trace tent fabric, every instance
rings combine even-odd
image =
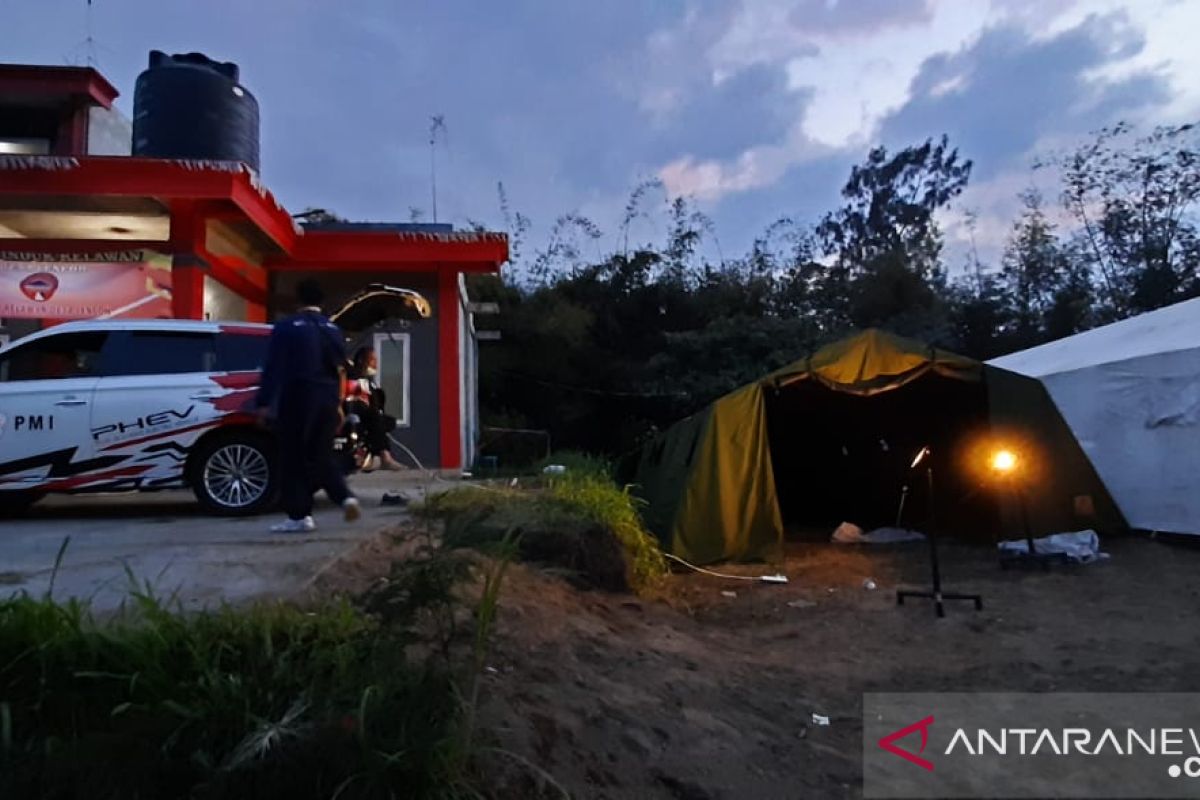
[[[1037,380],[995,367],[985,367],[989,418],[993,430],[1003,439],[1014,442],[1025,455],[1025,483],[1032,488],[1025,492],[1026,511],[1036,534],[1046,535],[1092,527],[1118,529],[1127,527],[1126,521],[1092,462],[1059,412],[1047,389]],[[1003,527],[1008,530],[1020,530],[1023,525],[1020,508],[1014,503],[1005,503],[1000,506]]]
[[[700,412],[677,423],[639,451],[633,478],[634,489],[646,503],[644,519],[669,552],[694,563],[734,560],[772,559],[781,552],[784,526],[773,465],[765,393],[810,378],[842,394],[868,396],[898,389],[930,372],[960,381],[985,381],[992,420],[1054,455],[1042,460],[1054,466],[1029,484],[1027,509],[1031,527],[1037,533],[1051,533],[1081,527],[1117,527],[1124,523],[1087,459],[1039,382],[882,331],[871,330],[838,342],[723,397]],[[1007,525],[1023,522],[1008,512]],[[1087,512],[1083,525],[1077,524],[1081,511]],[[788,446],[802,447],[804,442],[790,442]],[[793,411],[803,419],[803,407]]]
[[[784,385],[798,379],[812,378],[840,391],[858,394],[868,394],[893,389],[930,371],[967,380],[978,380],[981,365],[977,362],[879,329],[870,329],[859,335],[837,341],[819,350],[809,358],[773,373],[777,385]]]
[[[1040,379],[1100,475],[1130,526],[1137,529],[1200,535],[1200,299],[1194,299],[994,360],[989,364]]]
[[[678,519],[689,523],[672,526],[672,552],[699,562],[710,562],[732,558],[749,559],[770,558],[778,556],[782,526],[768,446],[762,387],[754,383],[729,395],[712,407],[707,426],[695,454],[694,465],[679,503]]]

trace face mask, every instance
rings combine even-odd
[[[372,378],[377,377],[378,370],[374,367],[367,367],[364,372],[367,377]]]

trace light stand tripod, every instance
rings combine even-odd
[[[1013,566],[1023,566],[1038,565],[1047,570],[1056,564],[1070,563],[1064,554],[1058,553],[1042,552],[1037,549],[1030,524],[1026,496],[1020,485],[1011,484],[1009,488],[1015,498],[1026,545],[1027,551],[1023,553],[1017,552],[1002,553],[1000,565],[1003,570]]]
[[[929,550],[931,573],[931,590],[897,590],[897,604],[902,606],[906,598],[929,599],[934,601],[936,613],[939,618],[945,616],[944,601],[972,601],[977,611],[982,611],[982,596],[978,594],[948,593],[942,591],[940,568],[937,545],[933,470],[931,460],[925,466],[928,495],[929,510],[926,536],[929,543]],[[914,470],[930,456],[930,449],[926,446],[921,449],[910,466],[910,470]],[[906,485],[902,493],[901,511],[909,489]]]
[[[1056,553],[1040,552],[1037,548],[1033,535],[1029,517],[1027,499],[1020,477],[1022,459],[1012,450],[1001,448],[993,453],[990,460],[990,466],[1002,489],[1001,497],[1006,489],[1015,501],[1027,549],[1025,553],[1001,550],[1000,566],[1005,569],[1012,565],[1040,565],[1045,569],[1049,569],[1055,562],[1066,562],[1065,556]]]

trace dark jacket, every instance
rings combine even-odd
[[[336,403],[340,395],[339,372],[347,361],[341,331],[324,315],[315,311],[305,310],[276,322],[273,328],[257,397],[257,406],[277,409],[283,396],[302,396],[323,402],[327,400]]]

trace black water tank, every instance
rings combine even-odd
[[[259,170],[259,113],[257,101],[250,92],[238,83],[239,70],[236,64],[214,61],[199,53],[168,55],[159,51],[150,51],[148,68],[137,77],[135,90],[132,152],[134,156],[165,158],[185,158],[239,161]]]

